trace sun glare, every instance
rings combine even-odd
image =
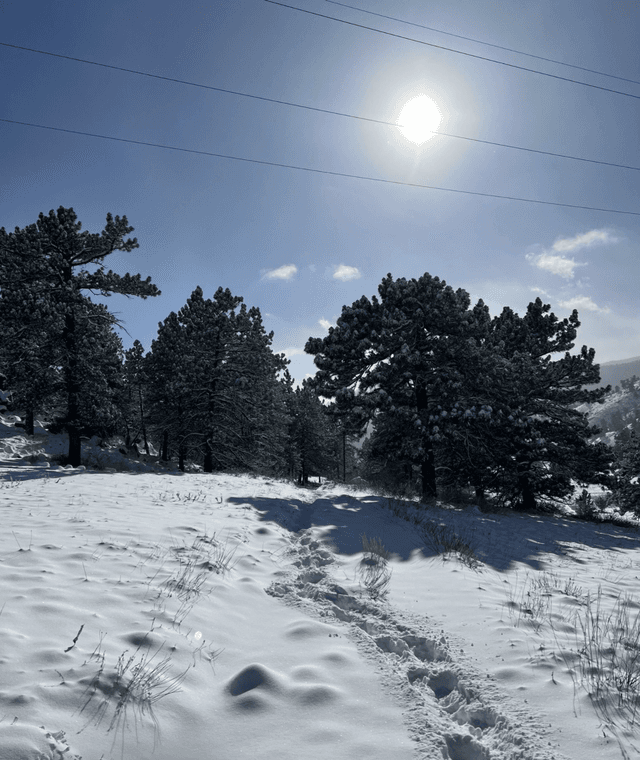
[[[399,129],[406,139],[416,144],[420,145],[433,137],[441,122],[442,115],[436,103],[426,95],[420,95],[408,101],[404,106],[398,119]]]

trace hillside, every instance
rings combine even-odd
[[[4,528],[0,537],[0,759],[12,760],[169,760],[198,758],[276,760],[430,759],[457,760],[620,760],[638,755],[635,665],[640,638],[632,613],[640,587],[635,567],[640,561],[639,533],[629,527],[575,520],[570,509],[558,516],[487,512],[445,503],[431,507],[388,499],[372,491],[328,483],[309,490],[273,478],[166,471],[86,441],[83,452],[89,468],[60,467],[54,458],[63,442],[39,425],[36,436],[26,437],[13,415],[0,415],[0,510]],[[610,616],[611,626],[589,627],[594,614]]]

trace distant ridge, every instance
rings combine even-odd
[[[600,367],[608,366],[629,364],[630,363],[640,361],[640,356],[636,356],[628,359],[616,360],[608,362],[604,362],[600,363]]]
[[[640,377],[640,356],[629,358],[600,364],[601,383],[594,385],[584,386],[589,389],[611,385],[613,390],[622,380],[630,378],[634,375]]]

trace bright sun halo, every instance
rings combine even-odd
[[[442,119],[442,115],[435,102],[426,95],[420,95],[408,101],[404,106],[398,118],[398,124],[401,132],[407,140],[419,145],[433,137]]]

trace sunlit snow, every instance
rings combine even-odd
[[[392,512],[389,501],[369,491],[327,482],[312,490],[270,478],[166,470],[90,444],[84,446],[88,469],[62,469],[50,459],[64,450],[64,439],[39,431],[30,440],[7,414],[0,425],[0,506],[3,528],[0,538],[0,754],[2,760],[216,759],[288,760],[448,758],[452,760],[599,760],[639,756],[631,705],[605,689],[592,702],[581,674],[582,628],[597,598],[607,615],[623,597],[638,598],[640,559],[637,533],[622,528],[556,517],[484,513],[476,507],[408,507],[404,513],[422,517],[424,529]],[[606,675],[606,641],[597,639],[591,683]],[[471,550],[461,556],[436,551],[455,536]],[[388,561],[363,550],[363,534],[389,552]],[[377,595],[367,568],[377,567],[388,586]],[[637,601],[627,607],[633,623]]]

